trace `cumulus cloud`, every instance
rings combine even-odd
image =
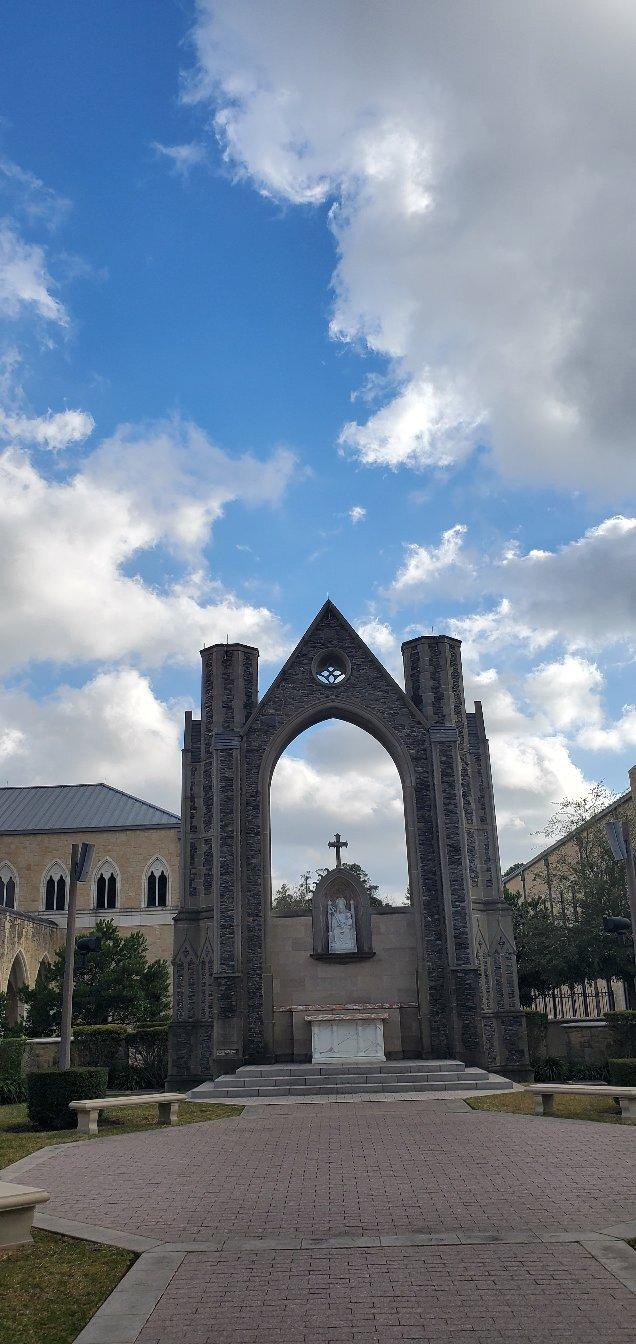
[[[42,658],[63,663],[96,659],[108,661],[135,658],[149,667],[167,660],[191,661],[201,645],[229,638],[259,645],[265,659],[282,657],[288,645],[279,620],[269,609],[245,603],[203,575],[199,551],[212,526],[232,500],[251,505],[276,502],[289,479],[291,460],[280,454],[261,464],[252,459],[230,459],[193,427],[173,424],[173,438],[165,425],[146,428],[137,438],[129,426],[99,447],[70,479],[49,481],[19,449],[0,453],[0,481],[5,521],[0,533],[0,563],[3,574],[3,601],[0,613],[0,668],[8,670]],[[173,547],[188,566],[184,577],[161,588],[144,581],[134,570],[140,554],[161,546]],[[126,454],[132,443],[135,449],[126,471]]]
[[[367,513],[367,511],[365,507],[358,505],[354,505],[349,511],[348,516],[353,525],[355,525],[365,520]]]
[[[414,596],[423,596],[434,583],[437,592],[440,592],[440,579],[442,575],[456,586],[460,570],[464,581],[472,572],[472,566],[463,549],[467,527],[463,524],[457,524],[443,532],[439,546],[426,546],[415,543],[405,543],[406,557],[403,566],[397,573],[387,593],[393,598],[408,600]]]
[[[45,250],[41,245],[27,242],[20,236],[9,221],[0,222],[0,313],[13,320],[26,311],[30,311],[40,317],[63,327],[68,325],[69,319],[65,308],[51,291],[56,287],[48,271]]]
[[[349,724],[330,722],[299,737],[281,758],[274,773],[271,792],[273,889],[282,881],[294,884],[307,869],[325,868],[333,865],[333,852],[326,846],[337,829],[349,843],[343,858],[361,864],[380,887],[381,895],[393,900],[403,900],[407,883],[406,852],[401,783],[396,767],[384,749],[367,734]]]
[[[562,660],[538,665],[525,679],[526,696],[556,730],[571,729],[576,723],[591,726],[599,723],[602,715],[600,696],[603,686],[604,678],[597,665],[581,657],[566,656]]]
[[[90,414],[79,410],[68,410],[56,413],[49,412],[45,415],[36,417],[21,415],[7,415],[0,409],[0,436],[14,442],[29,443],[56,452],[74,443],[81,442],[90,436],[95,425],[93,418]]]
[[[263,7],[256,0],[199,0],[194,35],[197,57],[185,98],[214,106],[216,130],[230,165],[263,192],[296,204],[331,203],[330,222],[338,248],[332,330],[339,339],[361,343],[390,359],[396,390],[391,400],[365,421],[344,426],[342,440],[369,463],[441,465],[467,453],[481,433],[501,470],[518,479],[591,487],[618,494],[636,481],[633,435],[636,401],[632,364],[636,269],[632,241],[636,199],[634,152],[636,23],[632,6],[613,0],[601,7],[588,0],[476,6],[469,0],[446,6],[403,0],[399,8],[361,0],[327,0],[315,7],[277,0]]]
[[[103,781],[174,810],[179,811],[180,776],[179,767],[183,712],[182,705],[166,703],[157,698],[148,679],[131,667],[104,671],[80,686],[61,685],[52,695],[36,701],[22,690],[0,689],[0,773],[12,785],[74,783]]]

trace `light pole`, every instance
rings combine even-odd
[[[86,881],[89,875],[94,853],[94,845],[73,843],[71,853],[69,892],[67,915],[65,959],[62,1002],[62,1010],[59,1055],[59,1069],[64,1070],[70,1069],[70,1058],[74,967],[77,885]]]
[[[624,864],[627,893],[629,902],[634,953],[634,958],[636,963],[636,872],[629,824],[625,821],[612,820],[605,823],[606,834],[609,846],[613,857]],[[618,927],[619,919],[612,919],[612,928],[609,928],[609,919],[605,923],[606,930],[612,932],[623,932]]]

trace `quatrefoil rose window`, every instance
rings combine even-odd
[[[351,670],[349,661],[345,654],[338,650],[330,649],[318,655],[312,665],[312,672],[316,680],[323,686],[330,687],[339,685],[346,681]]]

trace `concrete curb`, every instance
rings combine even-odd
[[[98,1310],[91,1320],[76,1338],[75,1344],[133,1344],[152,1313],[185,1257],[185,1253],[178,1253],[153,1250],[144,1253]]]

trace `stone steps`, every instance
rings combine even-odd
[[[459,1060],[400,1060],[381,1062],[342,1062],[338,1064],[320,1065],[305,1064],[240,1067],[235,1074],[221,1076],[194,1089],[189,1095],[189,1100],[198,1101],[264,1099],[290,1097],[333,1096],[378,1093],[420,1093],[459,1090],[489,1091],[510,1088],[509,1082],[478,1068],[468,1068]]]

